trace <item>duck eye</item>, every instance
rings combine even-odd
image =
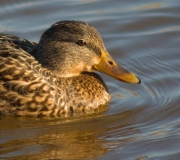
[[[87,44],[86,43],[84,40],[78,40],[77,43],[79,46],[83,46]]]

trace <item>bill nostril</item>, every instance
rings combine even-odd
[[[112,61],[108,61],[108,64],[113,65],[114,63]]]

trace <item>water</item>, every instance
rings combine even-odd
[[[21,0],[15,1],[10,1],[0,0],[0,32],[12,34],[37,42],[44,30],[57,21],[68,19],[83,20],[93,25],[101,34],[107,49],[118,62],[120,64],[131,71],[136,73],[142,79],[142,84],[138,85],[128,84],[123,83],[102,74],[100,74],[106,82],[113,98],[109,104],[110,109],[106,112],[87,116],[56,119],[45,119],[15,118],[11,117],[1,118],[0,147],[0,157],[3,159],[89,159],[107,160],[111,159],[134,160],[154,160],[158,159],[167,160],[176,160],[180,159],[180,63],[180,5],[179,0],[156,0],[146,1],[142,0],[136,1],[131,0],[127,1],[123,0],[119,1],[91,1],[87,0],[71,1],[62,1],[53,0],[35,1],[31,0],[25,1]]]

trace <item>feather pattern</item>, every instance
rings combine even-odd
[[[24,39],[9,35],[0,34],[0,115],[16,115],[21,116],[25,115],[41,117],[42,116],[57,116],[66,115],[72,112],[83,112],[91,110],[98,107],[98,106],[106,103],[106,101],[110,99],[107,89],[105,85],[97,74],[93,73],[84,73],[78,77],[61,78],[52,73],[47,69],[42,67],[38,62],[32,55],[32,51],[36,48],[37,44],[33,42],[28,41]],[[102,91],[95,95],[90,93],[97,87]],[[97,100],[103,96],[105,100]],[[102,92],[107,91],[104,93]]]

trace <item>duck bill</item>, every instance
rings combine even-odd
[[[123,82],[131,83],[135,83],[137,84],[141,83],[140,79],[133,73],[130,72],[121,66],[116,63],[112,58],[107,51],[103,51],[99,63],[94,65],[95,70],[99,71],[113,77],[114,78]]]

